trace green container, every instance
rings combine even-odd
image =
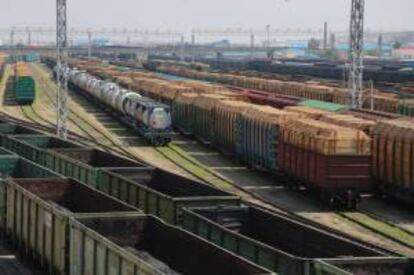
[[[129,204],[141,209],[146,213],[155,215],[172,224],[181,224],[182,212],[182,207],[198,207],[218,205],[240,205],[240,198],[234,195],[195,181],[158,169],[137,169],[123,168],[103,171],[102,178],[102,182],[98,189]]]
[[[36,130],[26,127],[9,123],[1,123],[0,121],[0,144],[3,144],[3,140],[5,136],[12,135],[16,136],[17,135],[42,135],[42,133]]]
[[[29,104],[33,102],[35,98],[36,90],[35,82],[33,78],[30,76],[22,76],[17,78],[16,77],[15,86],[15,96],[17,103],[22,104]]]
[[[20,136],[9,136],[3,140],[3,146],[7,149],[21,156],[37,163],[43,166],[47,166],[46,156],[55,150],[66,148],[73,148],[78,149],[83,147],[75,143],[70,142],[54,137],[42,135],[22,135]],[[54,167],[48,167],[52,169]]]
[[[140,213],[140,211],[95,189],[71,179],[14,179],[7,181],[7,232],[8,237],[26,256],[47,269],[49,274],[70,274],[69,255],[70,242],[69,223],[70,218],[115,216],[120,217]]]
[[[348,108],[347,106],[339,104],[322,101],[314,100],[304,100],[298,103],[299,107],[300,106],[312,107],[310,108],[319,109],[324,111],[333,112],[338,112],[343,111]]]
[[[394,259],[398,261],[407,259],[401,258],[394,258],[380,249],[370,248],[363,244],[343,238],[288,217],[253,207],[213,207],[211,208],[192,208],[183,210],[183,228],[192,232],[224,248],[262,266],[280,274],[293,275],[327,274],[344,274],[342,268],[331,269],[326,267],[323,272],[316,272],[313,265],[315,259],[329,260],[334,259],[342,260],[344,264],[353,262],[357,259]]]
[[[96,187],[101,181],[102,169],[107,168],[134,167],[144,167],[146,165],[95,149],[91,149],[85,148],[75,143],[66,141],[55,137],[43,136],[9,136],[4,141],[5,147],[14,152],[39,164],[47,167],[56,172],[68,177],[72,177],[84,183]]]
[[[175,274],[220,275],[264,275],[273,273],[224,250],[192,234],[177,227],[171,226],[152,216],[139,215],[123,218],[116,217],[112,218],[84,218],[76,220],[72,219],[70,228],[71,234],[71,248],[70,265],[72,275],[83,274],[133,275],[144,274],[148,275]]]
[[[145,164],[134,161],[95,149],[81,148],[60,148],[53,151],[54,152],[49,152],[46,156],[46,166],[57,172],[62,174],[68,177],[72,177],[94,187],[100,186],[102,181],[103,169],[130,168],[142,168],[147,167]]]
[[[17,157],[13,159],[13,157],[2,159],[0,155],[0,163],[2,164],[6,162],[8,165],[0,165],[0,219],[2,228],[4,228],[6,217],[6,192],[5,179],[10,178],[57,178],[62,176],[48,169],[26,159]]]

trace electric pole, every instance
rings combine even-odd
[[[66,122],[68,113],[66,105],[67,101],[67,90],[68,86],[67,77],[68,55],[67,24],[67,11],[66,0],[56,0],[57,24],[56,28],[57,57],[57,82],[58,86],[57,97],[57,135],[65,140],[67,137],[67,124]]]
[[[350,44],[348,60],[349,66],[349,74],[348,87],[350,94],[351,106],[358,109],[362,108],[363,78],[363,55],[364,22],[364,12],[365,0],[352,0],[351,16],[350,25]]]

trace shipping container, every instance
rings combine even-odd
[[[141,216],[122,218],[118,217],[112,218],[85,218],[71,221],[71,275],[86,274],[101,274],[120,275],[129,274],[133,275],[144,274],[150,274],[217,275],[252,275],[273,274],[268,270],[260,267],[192,234],[177,227],[171,226],[152,216]]]
[[[220,190],[207,185],[160,169],[152,168],[133,169],[129,168],[119,168],[121,169],[103,170],[102,177],[102,181],[98,188],[102,191],[127,203],[141,209],[146,213],[155,215],[172,224],[181,224],[181,212],[183,207],[198,206],[227,205],[238,205],[241,199],[237,196]]]
[[[69,274],[69,245],[70,241],[69,228],[69,217],[85,217],[106,216],[110,215],[118,217],[139,213],[139,210],[105,194],[72,179],[65,179],[57,178],[55,179],[11,179],[7,181],[7,233],[11,241],[28,257],[39,263],[43,267],[47,269],[50,274]]]
[[[296,275],[307,274],[336,274],[380,274],[374,272],[382,267],[382,261],[394,262],[400,271],[404,271],[409,260],[403,258],[395,257],[392,253],[373,246],[369,247],[362,243],[338,236],[326,231],[277,213],[273,213],[254,207],[219,207],[183,209],[183,228],[196,234],[226,249],[279,274]],[[377,260],[378,266],[371,266],[368,273],[346,273],[341,266],[334,269],[327,268],[327,263],[313,260],[322,260],[339,260],[344,264],[355,265],[355,271],[359,267],[358,262],[363,259]]]

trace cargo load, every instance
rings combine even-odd
[[[316,109],[312,107],[304,106],[289,106],[282,109],[288,112],[298,113],[299,114],[304,118],[318,119],[323,115],[329,114],[330,112],[319,109]]]
[[[373,157],[372,172],[374,179],[378,181],[380,190],[391,196],[412,205],[414,196],[414,180],[412,176],[413,166],[413,148],[412,144],[414,141],[414,121],[407,118],[384,121],[380,121],[372,130],[373,148]]]
[[[321,116],[319,120],[323,122],[325,122],[339,126],[343,127],[347,127],[361,130],[365,132],[365,133],[369,133],[371,128],[376,125],[376,122],[369,120],[356,117],[352,115],[336,114],[328,114]]]
[[[250,105],[252,107],[247,108],[238,118],[235,130],[236,146],[236,153],[247,163],[253,167],[275,173],[278,171],[278,150],[279,128],[280,124],[282,123],[299,117],[299,114],[292,112],[288,112],[267,106]]]
[[[177,96],[172,105],[172,116],[173,124],[182,134],[189,135],[193,133],[193,110],[192,106],[194,101],[199,95],[195,93],[182,93]]]
[[[213,110],[218,103],[223,100],[229,100],[233,98],[233,94],[225,95],[220,95],[213,94],[209,95],[200,95],[194,100],[193,105],[193,133],[202,143],[207,144],[211,144],[214,140],[214,114]]]
[[[72,274],[93,274],[96,269],[98,274],[149,274],[153,275],[164,274],[177,275],[182,274],[213,275],[258,275],[273,274],[272,272],[253,263],[245,260],[219,247],[177,227],[170,226],[153,216],[138,215],[133,217],[91,218],[84,218],[72,221],[71,228],[71,234],[74,238],[71,248],[71,260]],[[121,273],[117,271],[122,269]]]
[[[327,123],[310,119],[297,119],[297,120],[282,124],[279,142],[279,161],[280,167],[285,173],[303,181],[304,184],[310,189],[317,190],[322,199],[336,205],[345,205],[349,208],[354,208],[358,204],[361,193],[372,191],[371,178],[370,172],[371,168],[371,139],[363,132],[359,130],[350,128],[342,127]]]
[[[213,207],[185,209],[183,213],[183,228],[200,236],[238,255],[279,274],[294,275],[321,274],[331,275],[346,274],[388,274],[391,270],[396,271],[400,274],[405,274],[414,264],[404,257],[396,257],[392,252],[338,235],[278,213],[274,213],[254,207],[242,207]],[[369,266],[369,260],[378,264]],[[318,273],[317,270],[326,270],[322,273]],[[335,260],[342,264],[336,266]],[[331,264],[337,269],[329,268]],[[387,263],[395,263],[388,267]],[[328,264],[323,261],[333,261]]]
[[[217,103],[215,108],[214,117],[215,122],[214,127],[214,144],[223,151],[232,153],[236,153],[236,132],[237,122],[241,114],[248,108],[255,105],[241,101],[229,100],[222,100]]]

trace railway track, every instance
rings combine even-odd
[[[392,240],[398,243],[411,249],[414,249],[414,233],[390,222],[381,217],[367,211],[361,210],[357,212],[338,212],[337,214],[346,219],[358,224],[363,227]]]
[[[106,144],[105,149],[107,152],[109,147],[110,148],[118,153],[120,153],[125,156],[132,159],[138,160],[137,157],[126,150],[121,146],[114,141],[111,137],[88,121],[84,118],[79,115],[69,106],[69,121],[74,125],[79,128],[82,132],[88,136],[90,140],[98,141],[96,143],[101,145]],[[41,71],[33,65],[31,66],[34,76],[41,87],[43,87],[42,91],[46,96],[53,106],[57,106],[55,98],[56,90],[54,86],[50,82],[45,80],[48,76],[44,76],[44,72]],[[95,136],[91,133],[96,133],[99,135],[99,139]],[[52,96],[51,91],[54,91]],[[139,161],[143,161],[139,159]]]

